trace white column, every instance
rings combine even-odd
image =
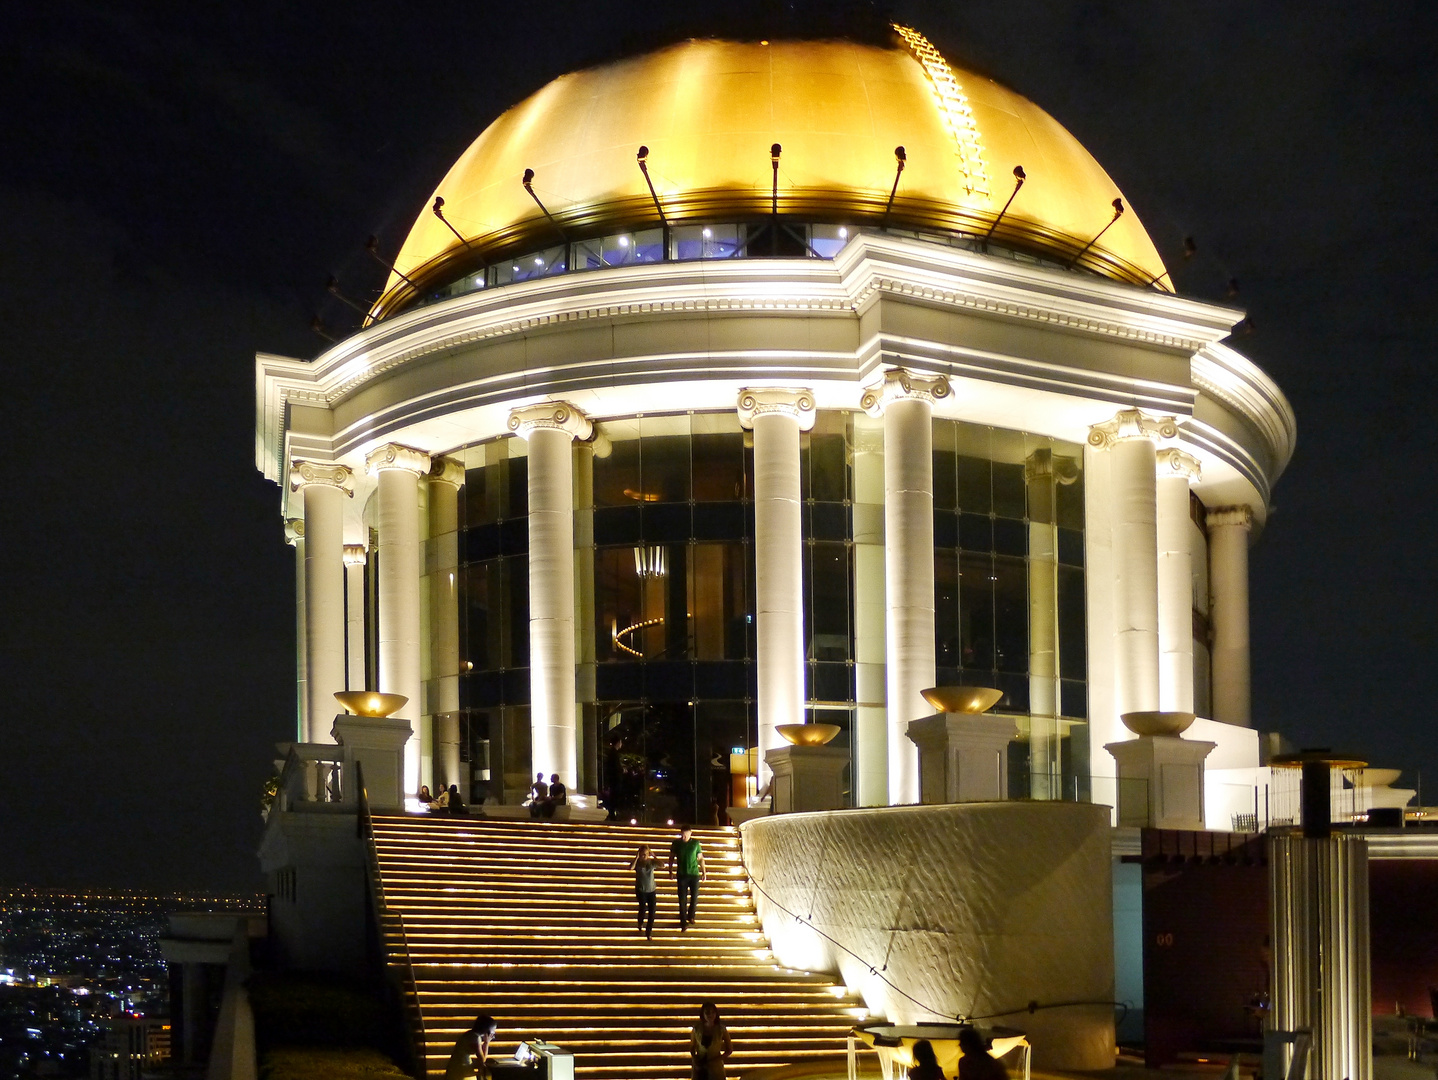
[[[369,690],[367,683],[365,572],[368,560],[367,551],[363,545],[345,545],[343,558],[345,573],[346,607],[346,661],[348,690]]]
[[[574,567],[573,441],[592,435],[592,423],[572,405],[562,402],[547,402],[511,411],[509,428],[528,441],[529,584],[530,588],[531,772],[557,773],[571,788],[577,784],[576,685]]]
[[[884,466],[882,423],[859,413],[855,418],[853,470],[854,588],[854,614],[856,698],[852,769],[855,806],[888,806],[888,738],[887,733],[885,643]]]
[[[1156,454],[1157,567],[1160,666],[1159,709],[1167,711],[1194,712],[1193,597],[1193,573],[1190,537],[1190,484],[1200,478],[1200,464],[1194,457],[1176,448],[1165,448]]]
[[[459,493],[466,477],[462,464],[449,458],[434,458],[429,476],[429,534],[425,557],[430,599],[430,675],[426,695],[426,712],[432,717],[435,751],[433,783],[437,786],[459,785],[462,796],[468,800],[469,790],[460,773],[459,718],[459,683],[460,661],[458,577]]]
[[[932,450],[932,402],[952,393],[946,379],[922,377],[902,370],[889,370],[879,385],[866,389],[860,404],[867,413],[884,418],[886,630],[889,804],[916,804],[920,798],[918,749],[907,736],[908,722],[934,713],[920,693],[936,682]]]
[[[392,716],[409,721],[415,729],[404,747],[404,795],[412,798],[421,783],[421,737],[418,728],[422,713],[420,559],[418,489],[419,476],[427,475],[432,461],[426,452],[388,443],[372,451],[366,458],[367,470],[378,477],[378,514],[379,638],[378,691],[404,695],[408,702]]]
[[[1089,443],[1084,448],[1084,517],[1087,700],[1089,727],[1089,760],[1091,799],[1095,804],[1117,807],[1116,773],[1112,756],[1103,747],[1130,736],[1118,718],[1116,695],[1112,525],[1109,471],[1110,454]]]
[[[1251,507],[1241,505],[1210,509],[1206,517],[1209,541],[1212,640],[1211,655],[1213,719],[1240,726],[1251,726],[1251,690],[1249,626],[1248,542],[1252,521]]]
[[[1173,418],[1154,419],[1135,410],[1124,410],[1112,420],[1091,429],[1088,441],[1092,447],[1106,451],[1109,458],[1108,494],[1111,524],[1114,644],[1115,713],[1159,710],[1159,661],[1156,478],[1156,441],[1177,438],[1177,425]]]
[[[290,519],[285,522],[286,543],[295,548],[296,558],[295,566],[296,652],[296,727],[295,740],[299,742],[307,741],[308,688],[306,650],[305,563],[304,524],[302,519]]]
[[[1057,486],[1075,483],[1079,473],[1072,458],[1054,457],[1051,449],[1043,448],[1031,453],[1025,463],[1029,526],[1028,582],[1029,610],[1029,725],[1030,795],[1036,799],[1062,798],[1058,720],[1061,710],[1061,660],[1059,652],[1057,581],[1058,575]]]
[[[291,489],[302,492],[305,541],[305,582],[307,697],[306,741],[313,743],[334,742],[330,729],[338,707],[332,695],[346,688],[343,541],[344,501],[353,495],[353,475],[347,467],[313,462],[294,462],[290,472]]]
[[[813,426],[815,404],[810,391],[790,389],[746,389],[739,394],[738,409],[741,425],[753,430],[754,464],[756,627],[758,710],[759,787],[763,790],[773,779],[766,753],[786,744],[775,730],[780,725],[804,722],[804,661],[800,455],[800,432]]]

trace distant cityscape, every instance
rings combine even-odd
[[[0,889],[0,1080],[49,1077],[93,1077],[98,1080],[137,1074],[139,1062],[127,1061],[128,1069],[117,1069],[118,1057],[143,1059],[148,1071],[162,1068],[168,1055],[169,977],[159,944],[170,914],[181,911],[264,911],[264,898],[172,893],[153,895],[122,891],[92,892],[16,887]],[[129,1051],[91,1054],[100,1047],[140,1047]]]

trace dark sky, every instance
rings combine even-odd
[[[258,349],[311,357],[322,343],[307,328],[316,311],[341,328],[350,317],[322,291],[331,272],[354,294],[370,295],[383,273],[362,251],[371,232],[392,252],[441,174],[495,115],[554,76],[650,40],[767,17],[793,26],[858,17],[827,4],[685,3],[375,5],[370,3],[87,4],[58,0],[8,10],[0,67],[0,352],[9,461],[0,536],[4,729],[0,755],[0,883],[247,889],[258,886],[259,795],[273,749],[293,728],[293,555],[283,542],[276,489],[253,469],[253,355]],[[893,13],[923,30],[952,58],[1015,87],[1062,121],[1110,171],[1167,256],[1192,234],[1201,253],[1176,273],[1183,292],[1218,300],[1233,276],[1255,330],[1236,344],[1279,380],[1299,415],[1299,446],[1252,564],[1256,723],[1306,744],[1354,747],[1438,794],[1433,578],[1435,345],[1438,44],[1432,3],[1216,0],[1201,4],[898,0]]]

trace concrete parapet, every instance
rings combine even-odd
[[[743,849],[763,927],[780,962],[793,968],[839,973],[873,1013],[902,1024],[962,1016],[1028,1031],[1038,1068],[1100,1070],[1114,1065],[1113,956],[1109,815],[1107,807],[1061,802],[992,802],[860,809],[758,818],[742,825]]]

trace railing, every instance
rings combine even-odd
[[[357,762],[353,767],[355,792],[358,806],[358,829],[364,848],[371,899],[375,913],[379,943],[387,976],[394,981],[396,990],[402,1000],[407,1019],[406,1030],[416,1080],[426,1080],[428,1073],[426,1052],[427,1040],[422,1013],[419,1004],[413,964],[402,914],[390,908],[386,901],[373,832],[373,821],[360,767]],[[394,942],[398,942],[397,953],[391,951]]]
[[[356,810],[356,794],[347,776],[354,766],[346,758],[344,748],[333,744],[297,743],[290,746],[280,774],[276,796],[271,808],[283,811],[352,812]]]

